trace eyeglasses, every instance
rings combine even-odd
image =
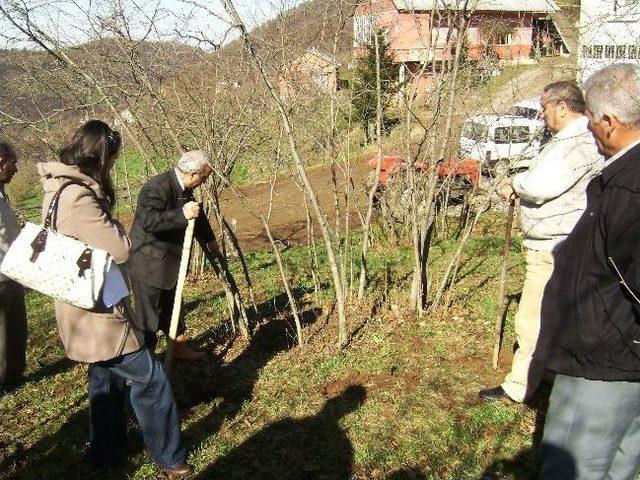
[[[120,132],[116,131],[111,131],[111,132],[107,134],[107,141],[109,148],[112,153],[114,153],[120,148],[121,144],[121,136]]]

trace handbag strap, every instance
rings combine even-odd
[[[59,199],[63,190],[70,185],[75,184],[82,186],[89,190],[103,212],[111,219],[110,213],[103,207],[101,202],[94,190],[89,185],[82,181],[69,176],[62,176],[60,177],[69,179],[57,190],[53,196],[46,214],[43,227],[31,243],[32,251],[30,258],[30,262],[35,262],[39,256],[45,249],[47,238],[47,234],[48,230],[57,231],[57,215]],[[91,268],[92,255],[93,249],[88,246],[81,254],[76,263],[79,269],[78,277],[82,277],[87,269]]]
[[[50,229],[54,231],[57,229],[57,220],[59,199],[63,190],[67,187],[74,184],[82,186],[89,190],[91,194],[105,214],[111,219],[111,214],[103,207],[102,203],[93,189],[86,183],[80,180],[74,179],[73,177],[63,176],[59,177],[68,179],[54,194],[51,201],[44,220],[43,229]]]

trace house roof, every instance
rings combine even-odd
[[[320,51],[315,47],[311,47],[306,51],[325,61],[328,63],[334,64],[337,68],[341,65],[339,60],[334,56],[328,53]]]
[[[468,0],[466,9],[470,11],[498,11],[548,13],[552,13],[561,10],[553,0]],[[392,0],[399,11],[420,11],[441,10],[462,10],[465,5],[465,0]]]

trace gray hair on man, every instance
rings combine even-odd
[[[183,153],[178,161],[177,166],[178,170],[183,173],[197,173],[201,172],[207,168],[212,168],[207,154],[201,150],[193,150]]]
[[[585,103],[582,91],[574,81],[559,81],[547,85],[544,87],[542,92],[545,97],[547,102],[564,102],[570,111],[577,113],[584,114]]]
[[[599,122],[605,114],[613,115],[623,124],[634,129],[640,129],[640,65],[628,63],[618,63],[606,67],[594,73],[584,83],[586,106],[595,121]]]

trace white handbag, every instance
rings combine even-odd
[[[108,252],[88,245],[72,237],[66,236],[56,231],[58,201],[62,190],[72,184],[79,184],[89,189],[96,200],[100,203],[94,191],[85,183],[75,180],[70,180],[61,186],[53,197],[42,226],[27,222],[8,250],[0,267],[2,273],[25,286],[77,307],[85,309],[93,309],[100,300],[106,272],[111,264],[111,259]]]

